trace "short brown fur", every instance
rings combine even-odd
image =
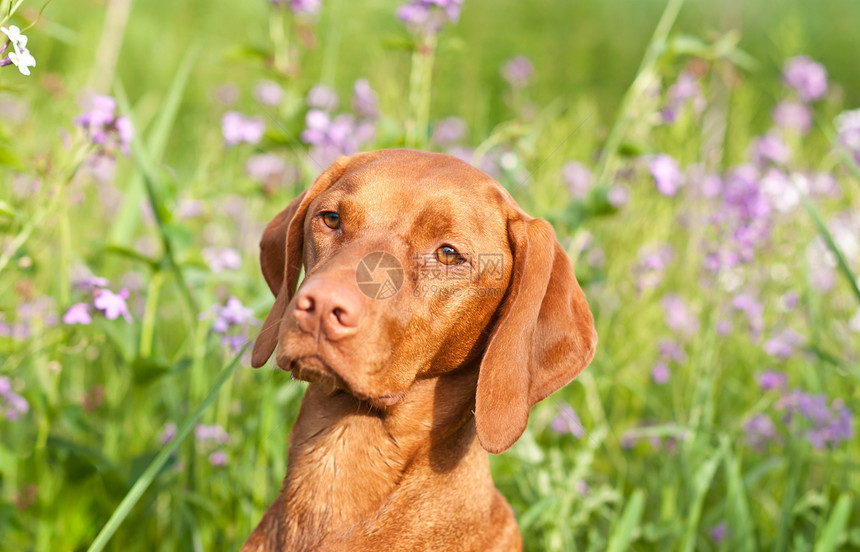
[[[255,344],[252,365],[263,366],[275,350],[278,365],[310,383],[291,435],[288,469],[279,495],[241,550],[245,551],[522,550],[522,541],[511,509],[492,483],[487,452],[500,453],[512,446],[525,429],[531,407],[576,377],[593,358],[597,339],[591,314],[568,257],[547,222],[527,216],[500,185],[482,172],[452,157],[410,150],[386,150],[339,159],[269,224],[261,241],[261,268],[276,301]],[[392,297],[372,298],[359,291],[355,273],[361,260],[375,251],[394,256],[402,268],[402,286]],[[444,244],[458,250],[463,262],[441,265],[436,253]],[[339,214],[340,226],[334,229],[322,223],[324,212]],[[482,257],[502,264],[481,266]],[[296,290],[303,265],[307,276]]]

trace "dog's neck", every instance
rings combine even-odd
[[[432,479],[439,476],[456,477],[459,470],[471,474],[471,485],[481,484],[493,489],[487,458],[476,437],[473,411],[477,370],[465,370],[416,382],[402,401],[383,412],[375,410],[344,392],[336,392],[317,384],[310,385],[303,400],[300,414],[291,436],[288,471],[280,497],[284,517],[279,525],[281,545],[290,544],[295,548],[310,547],[328,537],[339,538],[353,531],[369,530],[402,489],[411,485],[432,484]],[[474,482],[476,473],[485,475],[486,482]]]

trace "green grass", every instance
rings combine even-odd
[[[267,2],[146,0],[130,3],[126,22],[120,0],[52,1],[27,35],[38,64],[28,79],[9,66],[0,70],[0,322],[13,324],[27,317],[19,309],[46,295],[53,302],[31,319],[27,337],[0,336],[0,372],[30,407],[17,421],[0,418],[0,550],[236,550],[275,497],[286,468],[286,443],[304,388],[281,371],[231,364],[234,355],[213,330],[212,307],[235,295],[262,320],[272,300],[257,266],[257,243],[265,223],[320,172],[301,140],[308,88],[320,82],[336,87],[346,112],[354,80],[366,77],[378,94],[381,114],[372,148],[428,143],[425,135],[407,137],[404,123],[429,104],[429,124],[456,114],[469,125],[463,144],[490,160],[511,152],[514,166],[498,176],[528,213],[549,219],[571,255],[595,316],[600,342],[595,360],[581,377],[534,409],[526,435],[509,451],[491,459],[494,479],[516,512],[527,550],[860,550],[860,442],[855,438],[817,450],[780,422],[785,392],[761,390],[755,376],[768,369],[787,373],[788,387],[841,400],[854,413],[860,412],[860,336],[847,322],[858,313],[858,255],[839,231],[839,217],[860,209],[860,170],[835,146],[834,115],[860,105],[860,73],[856,69],[860,4],[849,0],[714,3],[688,0],[674,18],[665,1],[466,0],[461,21],[440,34],[431,79],[410,91],[411,54],[408,36],[393,15],[398,2],[325,0],[322,14],[298,38],[293,27],[286,36],[297,49],[297,70],[285,76],[272,68],[271,10]],[[815,108],[815,124],[807,137],[788,136],[793,155],[785,173],[832,172],[842,193],[837,197],[809,196],[789,212],[772,215],[771,237],[742,268],[715,281],[702,267],[705,241],[723,239],[705,220],[724,207],[694,194],[695,177],[676,198],[659,195],[646,167],[648,154],[667,152],[685,167],[699,163],[719,174],[747,161],[750,141],[772,127],[771,108],[789,95],[779,77],[785,58],[806,53],[827,67],[831,91]],[[97,184],[87,167],[94,149],[74,123],[82,96],[94,85],[113,95],[137,129],[130,156],[118,155],[115,178]],[[130,289],[131,323],[94,314],[91,326],[55,324],[50,319],[88,296],[73,285],[79,266]],[[707,106],[699,116],[687,108],[673,125],[659,123],[663,97],[652,85],[669,86],[693,60],[703,60]],[[227,108],[264,118],[267,134],[259,144],[224,147],[219,120]],[[297,182],[268,188],[245,174],[250,155],[273,152],[300,170]],[[656,287],[636,287],[642,248],[669,243],[675,252]],[[668,329],[661,301],[668,293],[684,298],[700,328],[687,338]],[[570,160],[579,160],[600,176],[598,187],[580,201],[571,197],[560,173]],[[521,53],[536,65],[533,83],[513,95],[498,72],[501,64]],[[650,377],[663,338],[678,341],[687,359],[672,363],[670,381],[660,386]],[[761,413],[772,415],[781,437],[760,450],[748,443],[744,424]],[[785,326],[803,335],[802,350],[783,360],[765,352],[765,342]],[[552,431],[551,423],[564,401],[575,407],[587,434],[581,439]],[[213,272],[201,252],[207,246],[232,247],[241,254],[241,269]],[[739,292],[754,293],[763,305],[761,336],[731,304]],[[254,101],[253,88],[261,78],[276,80],[286,90],[282,105],[268,108]],[[216,447],[187,436],[196,420],[225,427],[231,440]],[[818,287],[815,248],[832,251],[833,287]],[[10,21],[23,29],[43,6],[26,1]],[[617,209],[606,195],[617,184],[629,191],[629,203]],[[239,92],[230,108],[217,99],[218,88],[230,82]],[[186,218],[180,209],[189,198],[200,201],[202,213]],[[168,445],[158,438],[170,422],[182,427]],[[209,463],[213,450],[226,452],[226,466]],[[41,187],[21,194],[24,179],[36,179]],[[720,543],[710,533],[723,522],[727,532]],[[787,293],[798,296],[797,306],[788,308]],[[716,331],[727,320],[732,331]]]

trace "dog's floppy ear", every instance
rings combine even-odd
[[[318,177],[310,187],[297,197],[269,223],[264,231],[260,244],[260,263],[265,280],[276,299],[254,344],[251,363],[253,367],[259,367],[266,363],[277,345],[280,324],[289,303],[295,293],[303,263],[304,221],[310,203],[321,193],[340,179],[347,170],[359,164],[375,159],[379,155],[372,153],[364,153],[339,158]]]
[[[475,414],[478,437],[484,449],[497,454],[509,449],[526,429],[530,408],[571,381],[589,364],[594,355],[597,339],[592,316],[583,293],[575,277],[571,261],[556,239],[552,227],[545,220],[517,217],[509,220],[508,235],[513,257],[511,276],[508,290],[481,364],[477,389]]]

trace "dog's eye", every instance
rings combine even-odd
[[[436,250],[435,255],[437,260],[441,263],[447,265],[453,265],[460,264],[466,260],[452,247],[448,245],[443,245]]]
[[[323,221],[326,226],[332,229],[338,229],[340,226],[340,219],[338,214],[333,212],[324,212],[322,216]]]

